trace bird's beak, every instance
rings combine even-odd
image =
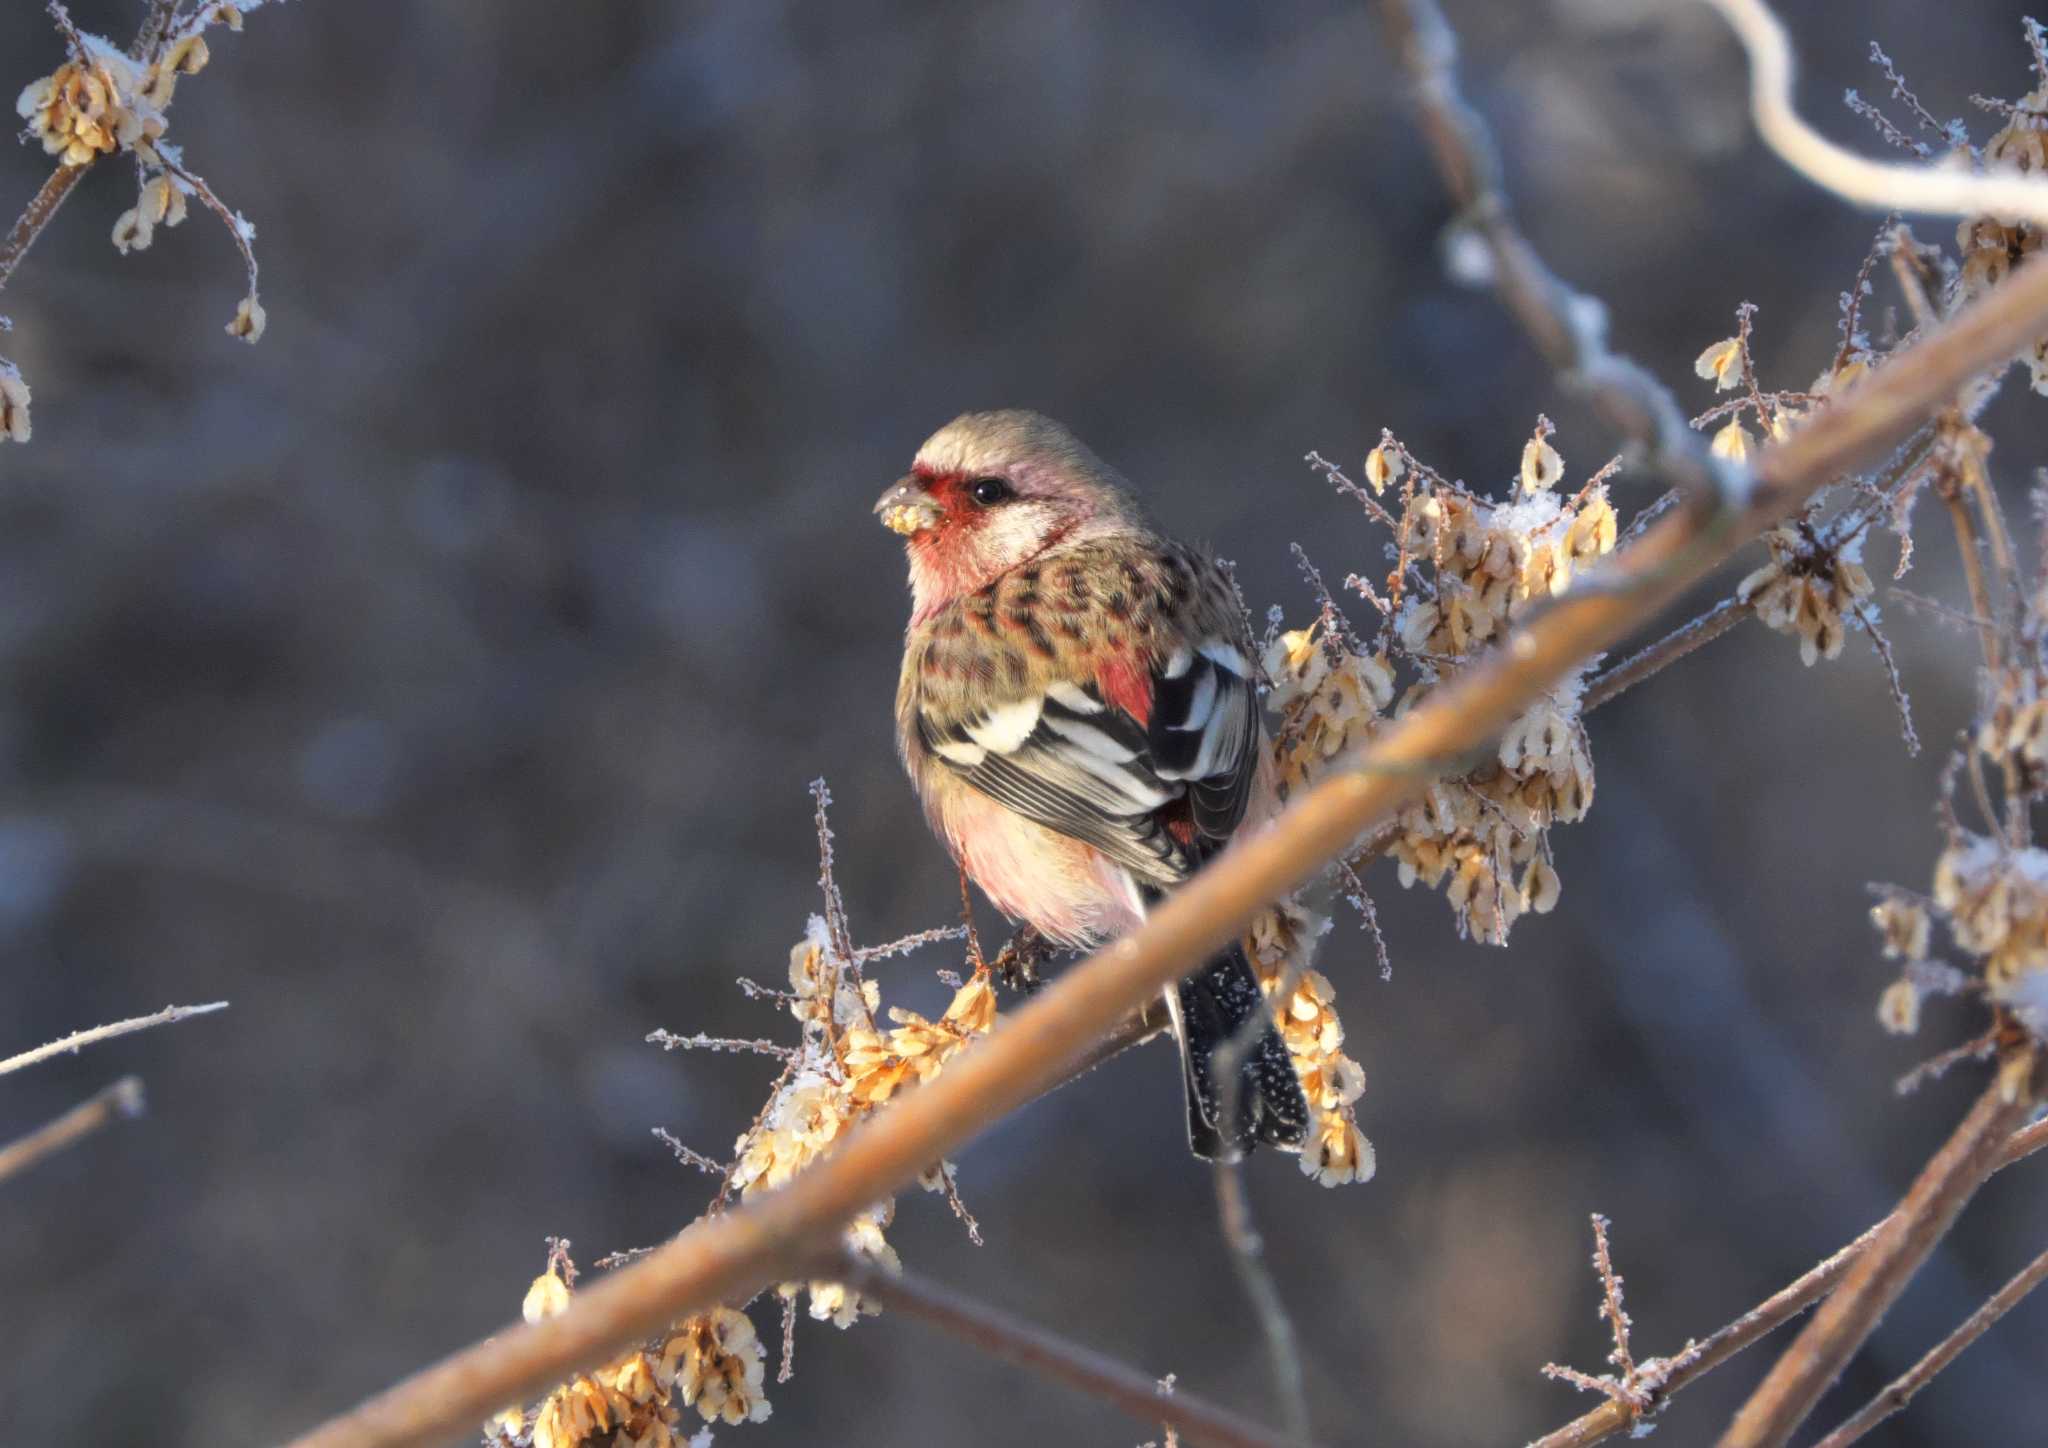
[[[901,479],[890,487],[875,504],[874,511],[884,525],[893,531],[908,537],[935,525],[940,519],[941,511],[929,494],[922,479],[913,474]]]

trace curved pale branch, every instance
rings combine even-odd
[[[1783,161],[1811,181],[1845,199],[1874,209],[1957,217],[1996,214],[2048,225],[2048,181],[2013,173],[1979,174],[1947,164],[1917,165],[1871,161],[1824,138],[1799,116],[1792,98],[1795,69],[1792,48],[1782,24],[1764,0],[1708,0],[1725,17],[1748,53],[1751,75],[1751,114],[1761,137]]]

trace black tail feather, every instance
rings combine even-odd
[[[1259,1143],[1285,1150],[1300,1150],[1309,1130],[1309,1111],[1297,1072],[1274,1024],[1263,991],[1241,948],[1234,947],[1179,983],[1169,994],[1182,1050],[1187,1095],[1190,1144],[1195,1155],[1204,1159],[1240,1156]],[[1218,1079],[1219,1059],[1233,1043],[1240,1055],[1235,1092],[1225,1093]]]

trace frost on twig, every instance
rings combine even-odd
[[[64,1053],[74,1054],[85,1046],[140,1031],[227,1009],[229,1002],[220,1001],[192,1006],[170,1006],[150,1015],[122,1020],[80,1031],[0,1061],[0,1075],[5,1075]]]
[[[1691,1342],[1675,1356],[1636,1362],[1630,1344],[1631,1321],[1623,1304],[1622,1279],[1613,1266],[1607,1235],[1609,1220],[1596,1212],[1591,1218],[1594,1240],[1593,1265],[1603,1289],[1599,1317],[1609,1325],[1613,1345],[1607,1361],[1617,1371],[1594,1376],[1557,1363],[1546,1363],[1541,1370],[1545,1377],[1569,1383],[1582,1391],[1600,1393],[1624,1411],[1630,1423],[1638,1423],[1658,1410],[1671,1375],[1689,1366],[1700,1353],[1700,1345]]]

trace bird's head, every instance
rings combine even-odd
[[[1057,422],[1031,411],[1011,410],[965,414],[940,429],[920,447],[910,473],[885,491],[874,510],[884,524],[905,537],[916,616],[922,617],[1053,548],[1143,526],[1124,481]]]

